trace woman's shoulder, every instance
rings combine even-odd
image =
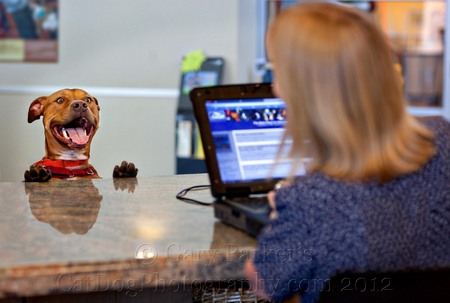
[[[428,118],[419,119],[423,124],[437,135],[440,136],[445,136],[450,137],[450,122],[444,118],[440,117],[432,117]]]
[[[434,117],[432,118],[426,118],[420,120],[426,127],[434,133],[435,137],[435,143],[437,148],[437,152],[446,158],[447,155],[450,156],[450,122],[444,118],[440,117]]]

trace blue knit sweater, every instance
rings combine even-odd
[[[338,272],[349,271],[361,272],[371,270],[379,271],[446,266],[450,266],[450,124],[442,119],[432,119],[424,122],[436,135],[437,154],[418,172],[403,176],[385,184],[372,183],[368,184],[344,182],[329,177],[321,173],[315,173],[298,180],[291,186],[280,189],[276,196],[278,218],[270,223],[259,236],[254,262],[259,274],[259,281],[263,281],[265,292],[275,301],[284,300],[295,292],[302,292],[302,303],[313,302],[318,298],[324,282]]]

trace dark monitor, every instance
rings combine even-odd
[[[223,58],[216,57],[214,58],[207,58],[202,64],[200,69],[195,71],[190,71],[183,73],[181,77],[180,90],[178,109],[179,112],[192,112],[192,105],[189,96],[190,91],[194,88],[198,87],[202,87],[213,86],[220,84],[222,80],[222,74],[224,63]]]

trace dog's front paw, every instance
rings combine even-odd
[[[26,170],[24,174],[25,182],[45,182],[49,181],[52,177],[52,175],[51,171],[42,166],[38,165],[31,165],[29,170]]]
[[[113,178],[123,178],[136,177],[138,172],[138,170],[132,162],[128,163],[127,161],[123,161],[120,166],[118,165],[115,166],[113,172]]]

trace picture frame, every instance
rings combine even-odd
[[[58,62],[58,40],[59,22],[58,18],[59,0],[0,0],[0,62]]]

